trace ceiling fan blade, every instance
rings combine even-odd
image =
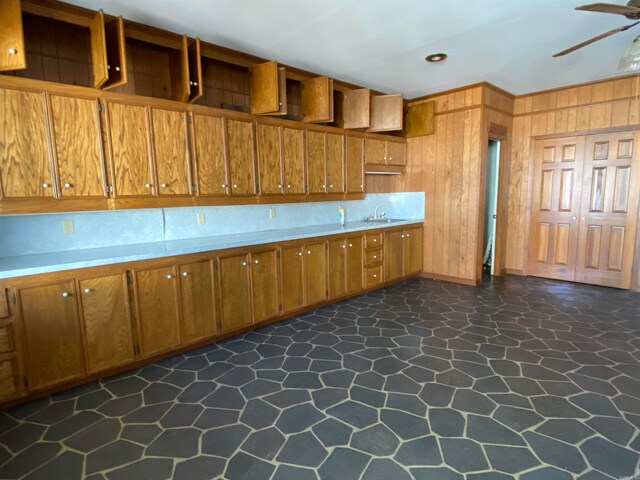
[[[564,50],[553,55],[553,58],[563,56],[586,46],[601,40],[615,34],[626,30],[634,26],[639,25],[640,21],[632,24],[620,27],[614,29],[589,39]]]
[[[588,4],[576,7],[575,10],[588,11],[595,12],[616,14],[625,15],[629,15],[640,14],[640,8],[631,6],[600,2],[598,3]]]

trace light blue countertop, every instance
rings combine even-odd
[[[376,229],[394,227],[418,223],[422,223],[422,219],[395,221],[388,223],[349,222],[343,227],[338,224],[333,224],[214,236],[118,246],[0,258],[0,279],[89,267],[166,257],[268,243]]]

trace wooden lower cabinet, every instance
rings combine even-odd
[[[181,345],[179,306],[178,287],[175,266],[135,271],[135,285],[140,348],[142,356],[148,356],[176,348]]]
[[[252,323],[252,307],[250,283],[250,270],[249,263],[250,259],[248,254],[219,257],[219,281],[220,303],[220,312],[219,331],[223,333],[247,326]]]
[[[85,376],[85,368],[82,347],[82,340],[74,281],[67,281],[58,283],[19,290],[19,294],[23,328],[25,361],[26,365],[27,385],[30,390],[38,390]]]
[[[186,344],[195,342],[204,338],[213,336],[216,332],[216,310],[214,286],[213,267],[212,261],[208,260],[200,262],[181,264],[178,268],[179,272],[181,311],[182,343]]]
[[[299,245],[286,247],[281,248],[282,294],[282,301],[283,313],[287,313],[301,308],[305,305],[304,292],[304,272],[303,268],[304,262],[304,247]]]
[[[78,283],[85,341],[85,354],[88,373],[93,373],[122,365],[131,362],[134,358],[134,347],[126,275],[121,274],[81,280]]]
[[[384,280],[388,282],[396,280],[400,278],[404,275],[404,234],[402,230],[387,232],[384,233]]]
[[[346,283],[346,245],[347,243],[345,239],[329,241],[329,298],[333,299],[345,295],[347,290]]]
[[[418,273],[422,272],[423,268],[422,261],[423,263],[423,231],[422,227],[416,227],[405,231],[404,236],[405,243],[404,252],[404,274],[406,275]]]
[[[320,243],[304,244],[304,270],[305,302],[306,305],[312,305],[323,301],[327,299],[327,288],[326,284],[327,274],[327,267],[325,251],[326,245],[324,241]]]
[[[276,249],[272,250],[251,254],[251,277],[253,309],[253,320],[256,324],[277,316],[281,313],[281,309],[279,271],[279,250]]]
[[[346,292],[349,294],[359,291],[363,289],[363,239],[362,235],[357,237],[351,237],[346,239]]]

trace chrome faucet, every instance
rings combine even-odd
[[[375,207],[373,220],[376,220],[384,218],[386,214],[386,212],[383,212],[381,216],[378,216],[378,209],[381,207],[388,207],[388,205],[383,203],[381,203]]]

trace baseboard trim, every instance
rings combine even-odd
[[[505,271],[506,274],[511,275],[516,275],[525,276],[525,274],[523,270],[521,269],[512,269],[506,268]]]
[[[476,279],[470,279],[459,277],[449,276],[431,273],[426,273],[424,272],[420,274],[420,277],[425,278],[437,280],[444,281],[452,283],[462,284],[472,286],[478,286],[481,282]]]

